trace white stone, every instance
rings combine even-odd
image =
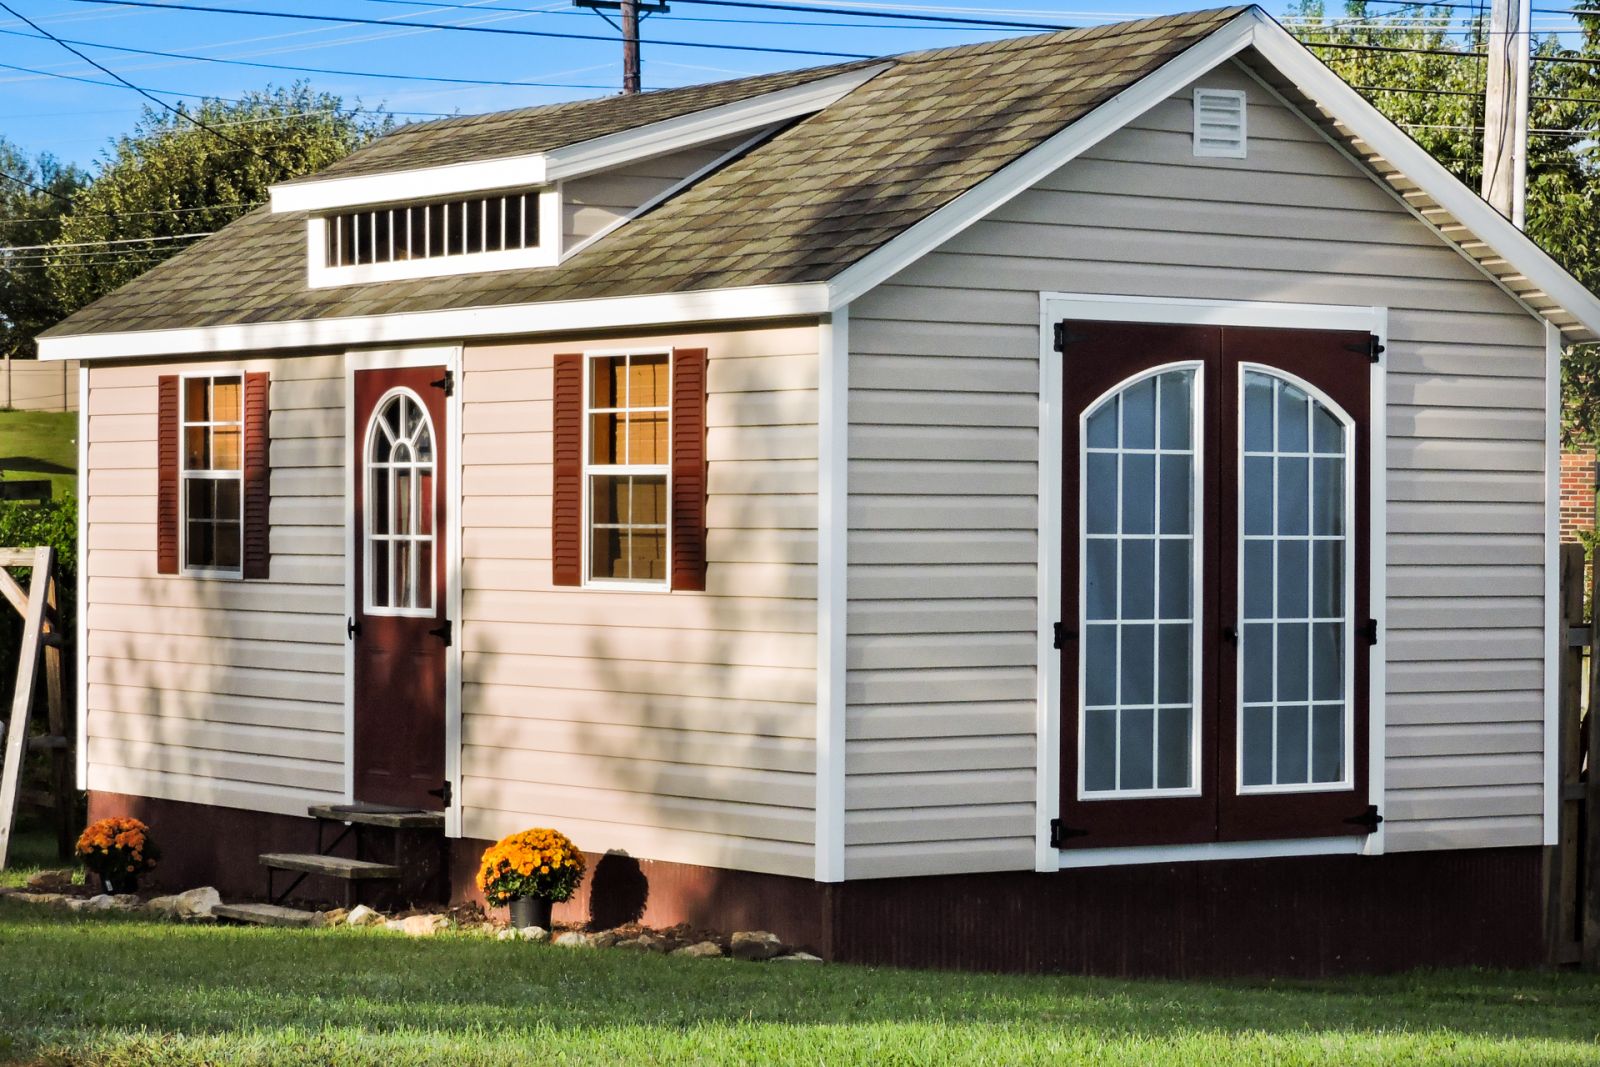
[[[74,898],[68,898],[65,894],[50,892],[19,892],[6,895],[7,898],[25,903],[41,905],[58,905],[69,902]]]
[[[384,921],[384,915],[365,905],[358,905],[348,913],[345,919],[345,924],[353,926],[368,926],[380,924]]]
[[[122,894],[114,895],[100,894],[84,900],[70,901],[68,907],[75,911],[130,911],[140,906],[139,898],[132,894]]]
[[[335,908],[316,912],[311,924],[315,927],[331,927],[345,923],[349,913],[345,908]]]
[[[776,935],[766,931],[740,931],[733,934],[730,942],[732,955],[737,959],[753,961],[767,960],[784,952],[783,942]]]
[[[774,957],[769,961],[774,963],[783,962],[795,962],[818,963],[824,962],[821,958],[815,955],[804,952],[794,952],[788,954]]]
[[[390,920],[385,924],[388,929],[397,931],[413,937],[431,936],[448,928],[449,922],[448,918],[441,914],[425,914],[409,916],[401,919]]]
[[[548,942],[550,938],[550,933],[542,927],[534,926],[529,926],[516,931],[517,935],[523,940],[535,942]]]
[[[519,935],[519,931],[509,928],[498,931],[495,938],[499,941],[508,941],[517,939]]]
[[[577,931],[565,931],[553,938],[553,944],[571,948],[583,948],[592,947],[592,943],[587,934]]]
[[[213,909],[222,902],[219,892],[213,887],[203,887],[177,894],[153,898],[144,905],[147,910],[179,919],[211,918]]]
[[[725,955],[723,948],[715,942],[709,941],[703,941],[674,950],[671,955],[695,958],[717,958]]]

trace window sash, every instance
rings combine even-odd
[[[247,443],[244,421],[245,405],[245,375],[241,373],[179,376],[179,416],[178,420],[179,492],[178,552],[180,574],[235,577],[242,575],[244,546],[244,459]],[[187,463],[187,437],[189,429],[204,428],[208,433],[208,461],[215,462],[215,448],[210,439],[215,428],[238,429],[239,437],[239,466],[235,468],[189,467]],[[196,481],[233,481],[238,483],[238,510],[236,518],[191,519],[189,503],[189,483]],[[233,526],[239,543],[234,553],[239,562],[232,565],[190,564],[190,523],[204,523],[212,527],[214,538],[219,528]],[[189,384],[195,381],[205,381],[208,410],[215,412],[214,391],[217,381],[237,382],[239,419],[189,418]]]
[[[585,353],[582,387],[582,576],[584,585],[662,590],[670,589],[672,550],[671,508],[672,478],[671,468],[672,404],[628,405],[633,383],[631,369],[633,358],[665,358],[666,371],[665,396],[671,398],[673,368],[671,350],[646,349]],[[592,463],[592,437],[594,416],[618,415],[622,436],[618,452],[625,457],[629,454],[633,416],[665,416],[666,464]],[[596,530],[637,531],[662,536],[661,577],[614,577],[595,574],[594,543]],[[661,522],[596,522],[593,513],[595,487],[599,478],[659,478],[661,482]],[[616,360],[622,360],[623,403],[619,405],[593,405],[595,368]],[[631,552],[624,555],[632,568]],[[633,519],[631,495],[628,516]]]

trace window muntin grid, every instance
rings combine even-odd
[[[1264,367],[1241,367],[1239,563],[1238,786],[1240,793],[1318,791],[1351,786],[1353,750],[1353,624],[1349,607],[1353,599],[1353,487],[1350,480],[1351,422],[1307,385]]]
[[[326,264],[329,268],[364,266],[536,248],[540,244],[538,192],[523,192],[420,205],[405,205],[348,212],[328,217],[326,228]]]
[[[193,376],[183,378],[180,423],[183,570],[187,573],[237,576],[241,573],[243,514],[243,375]]]
[[[664,587],[668,581],[668,487],[670,464],[670,419],[671,359],[666,352],[592,354],[587,361],[584,444],[586,499],[586,574],[588,582],[602,584],[627,583]]]
[[[385,396],[375,407],[367,432],[365,514],[365,610],[372,615],[430,616],[435,613],[435,518],[434,451],[431,418],[419,397],[408,389],[398,389]]]
[[[1201,576],[1197,514],[1200,455],[1195,445],[1200,419],[1201,369],[1198,363],[1159,367],[1127,382],[1086,411],[1080,423],[1080,647],[1079,797],[1086,800],[1198,794],[1199,733],[1196,712],[1200,665],[1195,631]]]

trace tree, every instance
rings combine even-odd
[[[35,354],[32,338],[41,330],[58,320],[64,314],[46,271],[43,247],[57,240],[63,216],[73,196],[85,182],[85,175],[74,167],[61,165],[47,154],[31,162],[21,150],[4,138],[0,138],[0,191],[0,356],[7,358],[32,358]]]
[[[347,109],[340,97],[296,85],[253,91],[237,102],[206,99],[187,118],[147,106],[133,132],[117,140],[104,156],[92,183],[74,197],[72,211],[65,219],[48,270],[62,308],[69,313],[125,283],[197,240],[191,235],[215,231],[267,199],[270,185],[322,169],[393,126],[391,117],[381,110]]]

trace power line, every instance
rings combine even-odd
[[[142,217],[179,215],[207,211],[238,209],[246,210],[261,206],[262,202],[246,204],[217,204],[159,210],[118,213],[106,213],[72,212],[70,217],[76,219],[104,218],[127,219]],[[0,225],[56,221],[63,216],[55,216],[49,217],[39,216],[24,218],[0,218]]]
[[[678,2],[720,7],[839,15],[865,19],[882,19],[1002,28],[1033,29],[1052,31],[1072,28],[1066,25],[955,16],[927,15],[855,9],[817,5],[762,2],[755,0],[678,0]],[[570,14],[565,12],[491,5],[474,5],[423,0],[367,0],[367,2],[429,7],[515,12],[531,14]],[[802,23],[799,25],[821,25],[816,23]],[[681,19],[688,22],[701,20]]]
[[[217,231],[202,231],[173,235],[152,236],[81,242],[43,244],[30,246],[14,246],[0,244],[0,252],[8,252],[53,251],[63,249],[116,246],[145,243],[163,243],[209,236]]]
[[[598,35],[529,30],[497,26],[440,24],[405,20],[383,20],[294,12],[278,12],[194,4],[160,3],[153,0],[68,0],[77,3],[105,2],[116,6],[313,21],[340,24],[374,25],[391,28],[402,27],[552,39],[610,42],[611,38]],[[867,54],[763,46],[669,41],[655,41],[652,46],[797,55],[841,59],[872,59],[877,57]]]
[[[71,198],[67,197],[48,188],[34,183],[28,180],[0,170],[0,176],[28,189],[54,198],[69,205],[73,204]]]
[[[1488,55],[1484,52],[1465,50],[1414,48],[1367,44],[1301,41],[1306,47],[1331,49],[1443,56],[1457,58],[1486,59]],[[1543,56],[1535,54],[1530,58],[1535,62],[1541,62],[1592,66],[1600,63],[1600,58],[1576,56]]]

